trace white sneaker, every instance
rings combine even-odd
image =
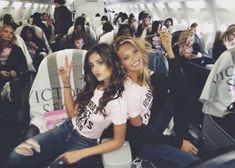
[[[142,165],[143,159],[137,157],[133,160],[132,165],[132,167],[130,168],[142,168]]]

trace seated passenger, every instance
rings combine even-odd
[[[92,38],[89,32],[90,31],[86,31],[89,30],[85,28],[85,19],[82,17],[78,17],[75,22],[74,27],[73,33],[74,31],[79,32],[84,34],[85,35],[85,39],[87,48],[89,48],[93,46],[96,42],[94,38]],[[72,33],[68,34],[67,34],[62,37],[60,41],[60,50],[68,48],[72,48],[74,46],[72,40]]]
[[[128,107],[128,116],[131,124],[127,133],[128,139],[132,148],[133,156],[141,156],[141,152],[146,145],[151,144],[159,145],[160,144],[170,144],[192,155],[188,155],[192,158],[186,161],[188,165],[193,161],[198,160],[193,155],[198,154],[198,149],[187,139],[188,123],[187,113],[188,111],[184,104],[187,99],[184,87],[184,81],[182,76],[182,72],[175,58],[171,48],[171,39],[168,32],[160,32],[160,37],[169,59],[169,80],[166,75],[156,74],[152,72],[148,69],[147,54],[147,47],[149,47],[148,43],[142,39],[135,39],[124,37],[117,38],[114,43],[114,47],[120,59],[128,78],[125,82],[125,87],[124,98],[126,99]],[[155,122],[160,115],[163,106],[166,100],[167,94],[169,88],[170,88],[175,101],[176,113],[174,114],[175,120],[175,127],[176,137],[172,136],[164,136],[162,131],[157,131],[163,128],[154,128]],[[153,160],[159,157],[158,154],[153,152]],[[170,161],[170,159],[165,156],[164,160]],[[174,83],[171,87],[167,83]],[[177,163],[177,159],[173,162]],[[164,117],[163,120],[167,120]],[[178,152],[182,151],[177,150]]]
[[[133,33],[135,34],[137,30],[138,26],[138,23],[134,15],[131,13],[129,16],[129,18],[128,23],[131,28]]]
[[[164,22],[164,28],[166,28],[171,34],[171,28],[173,25],[173,19],[171,18],[167,18]]]
[[[43,13],[42,16],[42,23],[45,24],[46,28],[44,31],[47,39],[50,45],[55,41],[55,30],[54,26],[52,22],[52,20],[48,14],[47,13]]]
[[[99,43],[103,43],[110,44],[113,42],[114,36],[114,32],[112,24],[109,22],[105,22],[103,26],[103,33],[101,34],[100,35]]]
[[[73,32],[72,36],[72,40],[71,38],[73,44],[73,48],[78,49],[87,49],[86,42],[85,34],[81,32],[75,32],[77,31]]]
[[[48,52],[47,48],[45,44],[41,39],[37,37],[33,28],[29,26],[24,26],[21,32],[21,36],[25,42],[26,45],[28,49],[30,55],[33,61],[33,64],[36,70],[38,69],[39,65],[44,57],[48,54]]]
[[[151,45],[152,43],[152,48],[156,50],[156,52],[161,54],[165,54],[165,52],[162,46],[161,41],[159,35],[160,32],[162,28],[162,23],[159,21],[154,21],[152,24],[152,31],[148,33],[150,34],[147,35],[148,42],[149,40]]]
[[[85,65],[84,69],[85,73],[85,88],[77,94],[75,101],[73,100],[70,79],[72,68],[72,61],[68,61],[67,56],[66,58],[64,66],[59,68],[58,73],[60,75],[63,85],[64,98],[66,111],[69,117],[63,124],[56,128],[27,140],[14,149],[10,155],[8,164],[8,168],[25,168],[44,167],[54,160],[57,160],[54,162],[61,162],[70,167],[76,167],[89,168],[97,166],[97,155],[115,150],[119,148],[123,145],[125,139],[127,114],[126,107],[126,103],[121,96],[124,89],[123,83],[124,75],[121,70],[121,65],[117,57],[109,46],[105,44],[100,44],[88,50],[85,60]],[[114,127],[113,129],[114,133],[113,138],[107,141],[97,144],[98,140],[104,129],[113,123]]]
[[[64,49],[85,49],[89,48],[87,46],[86,39],[87,39],[85,34],[82,32],[78,31],[74,31],[72,34],[66,35],[62,38],[60,44],[61,42],[60,46],[62,46],[59,48]]]
[[[17,45],[13,44],[13,43],[16,38],[14,34],[14,31],[11,26],[7,25],[3,25],[0,29],[0,89],[2,90],[4,85],[8,82],[9,82],[19,77],[25,73],[28,69],[26,59],[21,49]]]
[[[151,19],[148,13],[144,12],[141,14],[141,18],[139,18],[143,21],[141,22],[143,23],[139,24],[136,34],[135,33],[136,37],[138,37],[145,38],[148,33],[149,35],[149,31],[150,32],[152,28],[151,29],[150,19]]]
[[[117,35],[116,37],[121,36],[134,37],[134,34],[132,28],[127,24],[124,24],[120,25],[120,26],[118,30]]]
[[[203,65],[204,61],[203,56],[202,58],[202,54],[200,51],[200,47],[198,43],[195,43],[195,41],[194,36],[190,30],[184,30],[180,35],[176,45],[175,45],[173,49],[176,56],[177,57],[182,61],[189,61],[195,63],[199,65]]]
[[[200,97],[200,101],[203,103],[203,107],[202,111],[206,114],[211,115],[213,119],[216,123],[215,125],[219,125],[223,130],[221,130],[233,138],[235,138],[235,130],[233,127],[235,120],[235,101],[234,97],[235,93],[234,87],[235,83],[235,73],[234,75],[235,69],[235,59],[234,61],[235,53],[235,49],[233,48],[224,52],[223,52],[216,62],[211,71],[208,77]]]
[[[214,60],[216,61],[223,52],[227,50],[235,47],[235,25],[233,24],[229,26],[226,31],[225,31],[220,39],[221,40],[215,41],[215,43],[213,45],[212,52]]]
[[[12,15],[8,14],[5,14],[3,17],[3,25],[9,25],[14,29],[12,30],[16,30],[16,28],[20,25],[18,25],[15,23],[13,18]]]

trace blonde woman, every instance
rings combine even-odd
[[[125,87],[124,96],[128,106],[128,115],[130,123],[129,127],[131,131],[128,131],[127,135],[131,144],[133,155],[137,156],[141,156],[141,152],[145,147],[147,145],[154,144],[156,145],[152,149],[158,148],[156,144],[169,144],[179,148],[184,152],[170,146],[168,146],[159,152],[157,149],[153,152],[149,159],[154,159],[158,158],[169,161],[175,166],[180,166],[184,167],[197,159],[193,155],[198,154],[198,149],[189,141],[183,138],[187,131],[187,123],[182,122],[178,123],[180,117],[182,121],[187,121],[187,117],[179,113],[175,115],[177,119],[176,126],[177,133],[182,134],[176,137],[170,136],[165,136],[161,133],[156,133],[153,127],[155,119],[161,115],[161,111],[166,99],[168,89],[171,88],[172,94],[175,96],[179,96],[176,101],[176,107],[178,111],[183,110],[182,101],[180,106],[180,99],[184,100],[186,99],[185,95],[180,93],[185,91],[181,86],[183,79],[181,70],[171,48],[171,37],[169,33],[163,30],[160,34],[161,40],[168,57],[170,70],[169,74],[170,78],[164,75],[156,74],[149,70],[147,56],[147,52],[150,46],[145,40],[138,38],[119,37],[114,43],[114,47],[121,61],[123,68],[126,72],[127,79],[125,82]],[[167,150],[170,155],[172,147],[179,157],[175,158],[167,158],[162,155],[161,151]],[[169,84],[169,78],[174,84],[173,88]],[[189,159],[183,163],[181,161],[186,158]],[[176,90],[180,88],[180,92]],[[186,154],[185,152],[189,153],[191,154]]]

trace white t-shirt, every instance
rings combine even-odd
[[[151,111],[150,111],[152,104],[153,99],[152,92],[150,88],[146,86],[141,86],[132,81],[132,80],[129,79],[124,82],[125,90],[123,93],[123,96],[127,104],[127,106],[128,114],[127,112],[128,117],[133,118],[139,115],[141,116],[143,125],[144,124],[147,125],[149,121]]]
[[[96,109],[97,109],[99,100],[102,96],[104,92],[96,89],[94,92],[94,95],[91,100],[88,104],[85,109],[85,112],[82,113],[81,116],[77,116],[72,118],[72,122],[75,129],[77,129],[80,134],[88,138],[95,139],[99,138],[101,135],[104,129],[108,127],[111,123],[118,125],[126,123],[127,119],[127,107],[126,103],[122,97],[120,97],[117,99],[109,101],[105,107],[106,114],[105,118],[99,111],[97,114]]]

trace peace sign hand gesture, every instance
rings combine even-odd
[[[72,68],[73,64],[73,61],[70,61],[69,63],[68,58],[66,55],[65,60],[65,65],[60,67],[59,66],[58,73],[60,77],[61,77],[62,81],[64,87],[71,87],[70,78]]]

